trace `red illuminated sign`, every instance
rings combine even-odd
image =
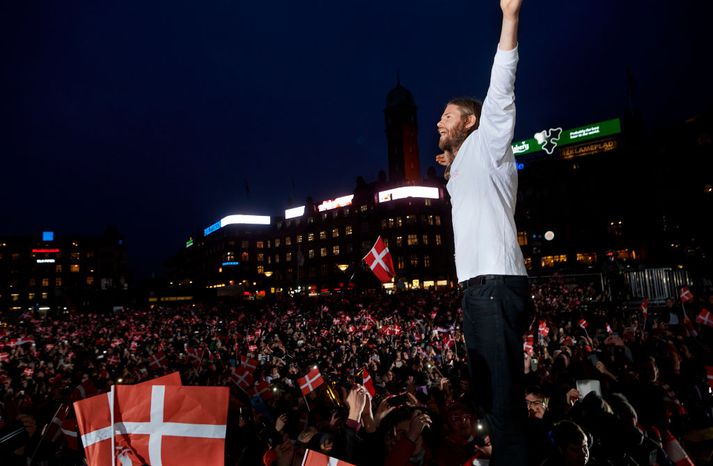
[[[32,253],[58,253],[61,251],[58,249],[32,249]]]

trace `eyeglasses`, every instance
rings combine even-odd
[[[544,401],[542,400],[525,400],[528,408],[531,407],[538,407],[542,406],[542,407],[546,406]]]

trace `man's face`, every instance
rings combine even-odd
[[[544,415],[547,408],[546,404],[546,400],[540,397],[533,394],[526,394],[525,400],[527,404],[528,415],[531,418],[543,419]]]
[[[468,135],[466,125],[468,120],[463,117],[463,113],[459,107],[453,104],[448,104],[445,109],[440,120],[437,124],[437,129],[440,136],[439,141],[439,148],[444,151],[455,153]]]

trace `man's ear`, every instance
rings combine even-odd
[[[469,131],[474,128],[478,126],[476,126],[477,121],[477,117],[475,115],[471,114],[466,116],[465,127]]]

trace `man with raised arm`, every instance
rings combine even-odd
[[[526,438],[524,428],[528,412],[521,396],[525,389],[523,369],[523,335],[534,314],[523,255],[517,240],[517,231],[514,218],[518,182],[515,158],[511,147],[515,122],[514,84],[518,53],[517,31],[522,0],[500,0],[503,17],[500,39],[494,61],[489,88],[483,104],[471,98],[452,99],[447,105],[437,126],[440,135],[439,146],[443,153],[436,157],[437,162],[447,166],[447,188],[451,196],[456,268],[459,282],[464,291],[463,303],[464,315],[463,327],[469,357],[474,400],[484,412],[493,448],[491,466],[515,466],[527,464]]]

